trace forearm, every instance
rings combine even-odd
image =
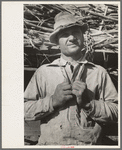
[[[97,100],[93,100],[89,103],[88,103],[84,106],[84,110],[86,114],[94,120],[101,123],[112,122],[117,122],[118,120],[118,104],[115,102],[109,101]]]
[[[48,96],[50,95],[46,96],[45,98],[41,99],[35,101],[29,100],[25,102],[24,107],[25,120],[39,120],[45,117],[54,111],[52,104],[52,96]]]

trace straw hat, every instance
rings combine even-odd
[[[75,16],[68,12],[61,12],[55,16],[55,18],[54,31],[51,33],[50,38],[50,42],[53,43],[57,44],[56,40],[58,38],[56,37],[58,33],[64,29],[74,26],[78,26],[81,27],[82,32],[84,33],[88,28],[87,24],[84,23],[80,20],[79,22],[78,19],[75,18]]]

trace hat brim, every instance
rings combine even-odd
[[[51,43],[59,44],[57,42],[57,37],[56,37],[59,32],[67,28],[74,26],[79,26],[81,29],[83,33],[83,35],[88,28],[88,25],[83,23],[84,24],[75,23],[73,24],[71,24],[66,26],[62,26],[58,28],[54,31],[51,33],[49,38]]]

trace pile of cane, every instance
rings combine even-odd
[[[89,28],[85,35],[85,39],[86,43],[87,51],[90,55],[91,54],[95,51],[99,51],[105,53],[107,52],[112,53],[118,53],[118,29],[119,13],[119,9],[117,4],[65,4],[25,4],[23,10],[24,8],[24,48],[29,47],[33,48],[39,52],[43,52],[44,53],[40,53],[46,58],[44,59],[50,62],[48,59],[49,53],[51,49],[59,49],[59,48],[56,44],[50,43],[49,38],[50,33],[53,32],[54,18],[59,12],[63,11],[67,11],[73,14],[79,21],[81,20],[86,23],[88,24]],[[58,54],[51,54],[51,56],[60,55],[60,53]],[[46,54],[43,50],[47,50]],[[27,53],[25,53],[25,58],[27,55]],[[39,63],[43,65],[43,62]],[[88,56],[92,57],[92,55]]]
[[[41,4],[37,5],[31,4],[27,4],[29,5],[24,5],[24,46],[31,46],[35,48],[35,47],[39,50],[44,50],[42,49],[41,49],[41,45],[45,45],[48,48],[56,45],[49,42],[49,35],[53,30],[54,18],[56,14],[62,11],[67,11],[73,14],[80,20],[80,19],[88,23],[90,30],[90,34],[94,41],[93,49],[103,49],[103,46],[105,49],[109,49],[117,52],[118,48],[118,6],[116,5],[112,5],[108,4],[104,5],[94,5],[90,4],[84,5],[76,4],[78,5],[70,4],[66,5],[52,4]]]

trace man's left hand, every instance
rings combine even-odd
[[[77,80],[73,82],[72,87],[72,94],[74,94],[75,95],[77,99],[77,102],[80,106],[82,103],[82,95],[86,88],[86,83],[85,83],[80,80]]]

